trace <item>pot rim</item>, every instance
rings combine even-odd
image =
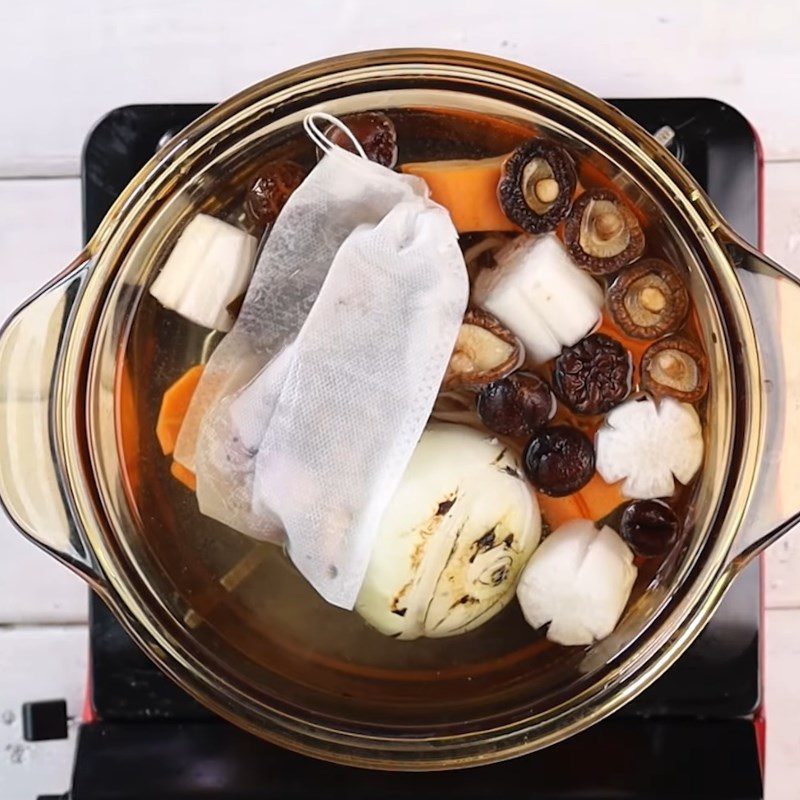
[[[725,224],[689,173],[643,129],[605,102],[548,74],[501,59],[448,50],[405,49],[372,51],[331,58],[285,72],[252,86],[210,110],[176,137],[146,165],[113,206],[86,248],[95,262],[76,305],[56,387],[54,428],[75,519],[100,567],[99,591],[134,639],[184,689],[214,711],[247,730],[296,751],[353,766],[389,769],[446,769],[489,763],[553,744],[602,719],[636,696],[680,656],[707,622],[726,590],[726,559],[749,506],[762,447],[763,416],[759,358],[753,325],[736,273],[714,233]],[[82,393],[69,376],[84,376],[90,386],[94,368],[94,335],[103,328],[107,312],[104,303],[118,263],[103,256],[125,247],[138,234],[135,224],[155,198],[171,190],[180,171],[191,167],[193,158],[282,93],[299,94],[321,81],[351,83],[361,75],[395,69],[405,79],[424,74],[460,75],[492,84],[513,85],[516,90],[547,101],[590,124],[630,151],[657,186],[667,194],[693,229],[712,265],[728,309],[724,316],[742,346],[735,381],[747,404],[735,470],[729,467],[727,504],[714,524],[721,532],[702,562],[683,578],[687,590],[660,626],[650,626],[640,640],[608,674],[600,688],[596,683],[565,703],[543,722],[524,719],[491,730],[426,738],[372,736],[329,728],[256,703],[191,654],[191,636],[176,625],[164,627],[165,608],[149,607],[143,600],[149,593],[128,574],[122,574],[108,548],[111,532],[108,520],[108,497],[90,485],[82,442],[92,437],[91,424],[73,412]]]

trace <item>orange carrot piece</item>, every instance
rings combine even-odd
[[[596,473],[583,489],[574,494],[559,498],[551,497],[537,492],[540,509],[548,525],[553,529],[570,520],[580,518],[598,521],[609,514],[627,500],[620,491],[619,484],[608,484]]]
[[[584,517],[575,495],[569,495],[565,497],[551,497],[542,493],[537,492],[537,497],[539,504],[540,510],[545,521],[552,531],[570,520]]]
[[[501,166],[506,156],[475,160],[450,160],[427,162],[408,163],[401,166],[401,172],[421,177],[426,182],[430,190],[432,199],[448,210],[456,228],[460,233],[483,231],[519,231],[518,227],[506,217],[500,206],[497,195],[497,189],[500,178]]]
[[[176,461],[173,461],[170,468],[171,474],[179,481],[192,491],[195,492],[197,484],[195,473],[185,467]]]
[[[187,370],[177,381],[170,386],[164,394],[156,427],[156,434],[164,454],[169,456],[174,450],[179,432],[192,398],[203,372],[203,365],[196,365]]]
[[[127,360],[121,360],[116,376],[117,384],[117,400],[115,408],[117,444],[120,452],[124,479],[131,497],[135,496],[139,487],[139,435],[140,431],[135,393]]]

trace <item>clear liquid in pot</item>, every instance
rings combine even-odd
[[[210,658],[230,664],[258,691],[291,707],[311,708],[319,715],[369,724],[411,725],[434,724],[439,727],[491,716],[496,708],[515,704],[521,711],[542,697],[553,701],[581,669],[582,649],[556,646],[525,622],[516,601],[476,631],[445,639],[392,640],[369,627],[358,615],[328,605],[309,587],[279,547],[258,543],[200,514],[194,495],[170,475],[170,458],[163,456],[154,432],[163,393],[186,369],[204,360],[219,337],[166,310],[144,293],[127,340],[119,390],[120,441],[133,505],[141,522],[141,541],[161,576],[162,599],[193,633]],[[507,153],[533,133],[530,128],[512,121],[433,109],[390,110],[398,133],[399,163],[460,158],[483,158]],[[681,268],[681,255],[657,212],[625,177],[595,152],[582,151],[575,142],[564,141],[582,166],[579,172],[584,189],[609,184],[628,194],[641,210],[646,241],[645,256],[663,258]],[[317,156],[301,130],[293,134],[269,141],[232,185],[204,199],[202,210],[244,227],[250,225],[243,210],[247,187],[261,164],[288,157],[311,169]],[[668,561],[680,557],[683,538],[665,558],[637,559],[639,574],[628,609],[637,606]],[[692,524],[695,482],[678,490],[671,503],[686,524],[685,537]],[[560,404],[557,417],[581,427],[591,436],[602,418],[577,416]],[[682,334],[702,342],[692,311]],[[603,329],[615,336],[611,321]]]

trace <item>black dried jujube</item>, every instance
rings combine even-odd
[[[534,436],[527,446],[524,455],[524,469],[531,483],[540,491],[550,496],[559,497],[568,495],[578,491],[589,482],[595,472],[595,452],[591,441],[583,432],[570,426],[562,425],[545,429]]]
[[[622,515],[620,530],[623,538],[636,553],[644,557],[652,557],[662,555],[668,551],[677,539],[680,529],[680,523],[674,510],[664,502],[656,500],[642,500],[633,502],[626,507]]]
[[[306,175],[306,171],[299,165],[292,161],[280,161],[266,166],[261,170],[251,185],[245,201],[245,209],[248,216],[256,224],[264,226],[272,224],[291,195],[302,182]]]
[[[388,115],[382,112],[366,112],[342,117],[341,122],[345,125],[360,144],[369,160],[391,169],[396,165],[398,156],[397,134],[394,123]],[[325,131],[325,136],[334,144],[350,152],[356,153],[356,147],[343,129],[331,124]]]
[[[631,389],[632,361],[630,353],[618,342],[603,334],[592,334],[571,347],[563,349],[554,366],[553,383],[557,394],[570,408],[579,413],[588,415],[605,413],[624,401]]]

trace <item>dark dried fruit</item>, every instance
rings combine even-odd
[[[576,428],[564,425],[548,428],[535,435],[528,444],[524,454],[524,465],[526,474],[533,485],[540,491],[550,496],[559,497],[568,495],[578,491],[589,482],[595,472],[595,454],[593,444],[586,435]]]
[[[677,539],[680,531],[680,523],[677,516],[670,506],[659,500],[641,500],[630,503],[622,513],[620,534],[636,554],[645,557],[661,556],[670,549]]]
[[[670,396],[685,402],[695,402],[703,397],[708,387],[708,366],[706,357],[700,347],[688,339],[677,336],[671,336],[653,344],[644,353],[641,365],[641,380],[642,388],[657,397]]]
[[[605,275],[616,271],[629,264],[643,253],[645,241],[641,226],[632,211],[611,190],[593,189],[582,193],[573,205],[565,226],[565,242],[572,256],[585,269],[593,275]]]
[[[689,295],[681,276],[672,265],[659,259],[645,259],[619,273],[607,291],[608,307],[617,325],[627,334],[636,338],[653,339],[675,331],[680,327],[689,310]]]
[[[571,347],[564,348],[554,364],[553,383],[557,395],[573,410],[582,414],[603,414],[624,401],[631,389],[632,363],[631,355],[620,343],[605,335],[600,333],[590,335]]]
[[[499,380],[518,368],[524,359],[524,349],[519,339],[506,328],[495,317],[480,309],[469,309],[466,313],[444,378],[443,387],[447,391],[462,388],[477,388]]]
[[[291,161],[280,161],[268,165],[261,170],[248,191],[245,203],[245,209],[249,218],[257,224],[266,226],[273,223],[293,192],[305,178],[306,172],[300,165]]]
[[[533,233],[541,233],[553,230],[569,211],[576,185],[576,175],[572,159],[564,148],[542,139],[531,139],[517,147],[504,162],[498,189],[499,202],[506,216],[524,230]]]
[[[391,169],[396,165],[398,156],[397,136],[394,124],[389,116],[381,112],[367,112],[343,116],[340,121],[346,126],[361,145],[368,159]],[[324,133],[330,142],[354,154],[356,149],[353,143],[344,131],[334,125],[330,125]]]
[[[477,412],[484,425],[494,432],[503,435],[517,437],[529,436],[546,424],[555,412],[555,399],[547,383],[539,377],[531,373],[518,372],[485,387],[478,396],[477,405]]]

